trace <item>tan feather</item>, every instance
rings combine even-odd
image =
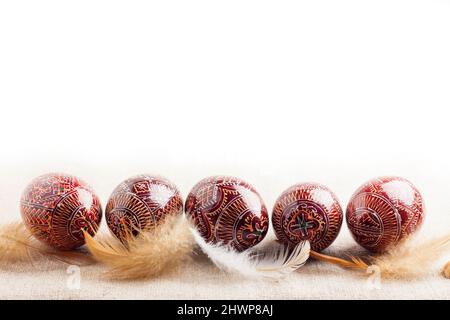
[[[444,276],[445,277],[449,279],[450,279],[450,261],[448,262],[447,262],[442,271],[442,272]]]
[[[40,245],[34,239],[25,227],[22,222],[14,222],[0,226],[0,265],[4,267],[15,263],[30,262],[32,258],[31,254],[33,250],[38,251],[42,249]]]
[[[54,260],[68,264],[86,265],[92,263],[92,259],[81,250],[75,251],[59,251],[46,246],[34,238],[22,222],[13,222],[0,226],[0,266],[6,268],[17,263],[30,263],[49,259]]]
[[[416,238],[409,239],[392,248],[383,254],[366,257],[367,263],[361,258],[353,256],[349,256],[349,260],[323,254],[311,251],[310,256],[316,259],[344,267],[364,271],[371,265],[377,266],[383,278],[399,278],[410,279],[425,276],[445,253],[450,250],[450,234],[424,241],[421,241]],[[450,275],[450,265],[446,265],[443,272],[445,276],[445,269]]]
[[[108,279],[121,280],[144,279],[160,275],[173,270],[188,259],[193,249],[194,241],[189,229],[187,222],[183,216],[165,218],[165,222],[156,228],[155,230],[143,232],[123,243],[111,236],[98,240],[93,238],[85,232],[86,246],[96,260],[106,265],[108,269],[104,274]]]
[[[450,234],[449,234],[424,241],[421,241],[415,238],[403,242],[397,246],[389,250],[385,253],[371,258],[371,263],[379,267],[381,272],[382,277],[389,278],[416,278],[429,274],[432,268],[445,253],[450,250]]]

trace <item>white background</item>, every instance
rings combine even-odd
[[[317,181],[327,185],[338,195],[344,207],[352,192],[363,182],[378,175],[399,175],[410,179],[423,192],[428,209],[430,228],[447,227],[438,224],[439,218],[450,214],[450,129],[449,125],[450,89],[450,1],[403,1],[388,0],[366,1],[210,1],[15,1],[0,1],[0,217],[17,218],[19,194],[32,177],[51,171],[62,171],[80,176],[98,190],[104,203],[115,186],[130,175],[145,172],[165,175],[179,186],[185,196],[198,180],[211,174],[229,174],[245,178],[259,190],[270,210],[276,197],[291,184],[303,181]]]

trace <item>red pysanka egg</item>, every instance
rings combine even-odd
[[[301,183],[293,186],[284,191],[276,202],[272,214],[272,223],[278,239],[284,243],[291,245],[295,245],[304,240],[309,240],[313,250],[320,251],[329,246],[336,238],[340,230],[343,219],[343,213],[340,205],[334,193],[324,186],[314,183]]]
[[[228,245],[239,251],[245,250],[259,243],[266,235],[268,228],[268,215],[267,210],[260,196],[254,188],[245,181],[231,177],[217,176],[207,178],[202,180],[194,186],[187,198],[185,207],[187,216],[192,219],[200,234],[207,242]]]
[[[131,236],[136,236],[139,232],[152,230],[163,222],[166,217],[182,214],[183,210],[183,201],[179,191],[175,185],[168,180],[162,177],[149,175],[139,175],[130,178],[124,181],[117,186],[110,197],[106,207],[105,214],[107,224],[111,232],[120,240],[124,241]]]
[[[82,230],[86,231],[93,236],[98,229],[101,219],[102,211],[99,199],[92,189],[86,183],[74,176],[63,174],[48,174],[37,177],[26,188],[22,196],[20,204],[21,212],[24,223],[28,229],[36,238],[52,247],[63,250],[70,250],[79,247],[85,243],[84,236]]]
[[[354,238],[360,245],[373,252],[382,252],[394,245],[418,229],[422,222],[424,217],[424,206],[422,196],[413,184],[405,179],[397,177],[381,177],[370,181],[361,186],[353,195],[347,207],[346,216],[347,224]]]

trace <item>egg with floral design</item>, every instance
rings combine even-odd
[[[321,251],[331,245],[338,235],[343,221],[343,212],[338,200],[334,193],[326,187],[317,183],[301,183],[290,187],[281,194],[277,200],[272,213],[272,222],[277,237],[280,241],[289,245],[295,245],[302,241],[306,240],[310,241],[311,248],[316,251]]]

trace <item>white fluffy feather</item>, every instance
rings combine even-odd
[[[207,243],[194,227],[190,227],[196,242],[202,250],[212,261],[218,268],[227,272],[241,275],[250,278],[263,278],[280,279],[304,265],[309,257],[310,249],[310,245],[308,241],[301,242],[291,251],[286,246],[276,243],[266,250],[262,250],[250,249],[243,252],[238,252],[230,247],[224,245]]]

